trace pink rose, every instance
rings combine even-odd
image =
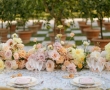
[[[37,55],[33,54],[28,57],[28,62],[29,60],[33,60],[37,57],[35,56]]]
[[[12,57],[12,51],[11,50],[7,50],[5,53],[5,59],[11,59]]]
[[[32,63],[27,62],[26,64],[26,68],[29,70],[34,70],[34,69],[31,64]]]
[[[38,56],[38,60],[41,61],[45,61],[45,55],[43,53],[39,53]]]
[[[56,50],[52,50],[47,54],[49,54],[49,58],[51,58],[53,60],[59,60],[60,56],[60,55]]]
[[[62,47],[61,43],[57,42],[56,42],[53,44],[54,48],[58,50],[58,49],[62,48]]]
[[[49,58],[48,51],[45,51],[44,55],[45,53],[45,58]]]
[[[53,61],[52,60],[48,60],[46,63],[46,70],[50,72],[52,72],[53,71],[55,66]]]
[[[15,60],[18,60],[19,59],[19,55],[16,51],[13,56]]]
[[[10,46],[13,44],[13,40],[12,39],[8,39],[6,42],[7,45]]]
[[[6,60],[5,63],[6,68],[9,69],[16,69],[17,67],[16,61],[14,60]]]
[[[76,71],[76,67],[75,64],[72,63],[67,66],[67,71],[71,73],[76,73],[77,69]]]

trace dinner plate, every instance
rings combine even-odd
[[[16,80],[20,78],[18,77],[16,77],[9,80],[7,84],[8,86],[17,87],[27,87],[36,86],[34,85],[38,84],[38,82],[36,78],[28,76],[22,76],[22,78],[29,78],[31,80],[29,82],[21,83],[17,83]]]
[[[97,87],[101,85],[102,85],[103,81],[98,78],[90,76],[80,76],[75,78],[70,81],[71,84],[79,87]],[[94,80],[94,84],[90,85],[90,84],[83,85],[85,84],[80,84],[80,82],[79,82],[81,78],[92,78]]]

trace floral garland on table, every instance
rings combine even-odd
[[[24,48],[24,45],[22,43],[21,37],[20,39],[17,34],[13,34],[12,37],[13,38],[6,41],[8,42],[4,43],[1,43],[0,46],[0,57],[2,61],[3,59],[6,68],[11,69],[15,69],[20,68],[21,69],[25,67],[25,63],[27,58],[26,55],[26,51],[22,48]]]
[[[52,71],[57,68],[64,70],[68,70],[70,72],[76,72],[78,68],[79,69],[82,69],[85,65],[86,61],[85,61],[88,54],[88,51],[87,53],[86,49],[89,44],[87,41],[84,41],[83,43],[84,49],[80,48],[78,48],[74,45],[73,45],[69,47],[65,47],[64,42],[62,41],[60,41],[61,35],[58,34],[57,37],[58,38],[60,39],[56,42],[50,45],[48,45],[44,47],[40,44],[41,43],[36,43],[32,49],[28,51],[28,54],[29,58],[27,59],[26,68],[29,70],[34,70],[35,68],[36,63],[38,62],[42,62],[44,63],[43,68],[44,69],[46,69],[48,71]],[[70,38],[74,37],[74,33],[71,33],[70,36]],[[37,42],[36,39],[34,40]]]
[[[86,63],[89,66],[88,62],[92,63],[92,61],[100,63],[104,63],[107,70],[110,70],[110,43],[108,43],[105,47],[105,51],[101,51],[101,50],[98,46],[94,46],[91,52],[89,52],[87,48],[89,45],[90,44],[86,41],[83,41],[83,48],[79,48],[74,45],[75,44],[68,46],[70,47],[64,46],[67,45],[64,41],[61,41],[61,39],[62,35],[60,34],[57,35],[57,40],[55,43],[45,46],[39,43],[37,43],[37,39],[34,39],[35,44],[32,49],[31,49],[27,52],[22,48],[24,48],[24,44],[22,44],[22,40],[19,38],[17,34],[13,34],[12,37],[13,38],[6,41],[8,42],[4,43],[1,43],[0,46],[0,70],[3,70],[5,67],[11,69],[21,69],[25,67],[29,70],[34,70],[36,66],[37,62],[43,62],[43,66],[42,70],[46,69],[48,71],[54,71],[54,69],[57,69],[66,70],[69,72],[75,72],[82,69],[86,66]],[[74,37],[74,33],[70,33],[70,39]],[[93,69],[92,67],[91,69]],[[96,69],[97,71],[97,68]]]

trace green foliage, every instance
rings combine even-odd
[[[55,21],[57,25],[61,24],[61,19],[66,18],[68,18],[70,15],[72,17],[73,12],[72,14],[73,10],[73,5],[75,1],[76,0],[72,0],[66,1],[68,0],[42,0],[42,2],[44,6],[47,13],[50,13],[50,16],[56,20],[57,21]]]

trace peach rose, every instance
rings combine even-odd
[[[53,61],[52,60],[48,60],[46,63],[46,70],[50,72],[52,72],[53,71],[55,66]]]
[[[95,51],[101,52],[101,48],[97,46],[95,46],[92,48],[92,52]]]
[[[67,66],[71,63],[69,61],[65,61],[64,64],[64,66]]]
[[[14,59],[17,60],[19,59],[19,55],[16,51],[13,55]]]
[[[60,56],[59,60],[56,61],[57,64],[63,63],[64,61],[64,57],[62,56]]]
[[[66,55],[67,51],[66,49],[62,47],[63,48],[61,48],[57,51],[62,55]]]
[[[25,58],[26,56],[26,51],[24,50],[20,50],[18,51],[19,57],[21,57]]]
[[[62,65],[61,70],[66,71],[66,66]]]
[[[18,63],[18,68],[21,69],[23,69],[25,67],[26,61],[24,60],[20,60],[16,62],[18,62],[17,65]]]
[[[17,46],[19,49],[23,49],[24,47],[24,45],[22,44],[17,44]]]

